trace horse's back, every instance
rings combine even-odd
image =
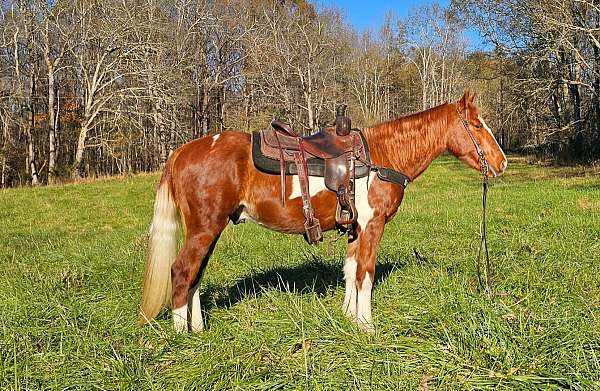
[[[246,133],[235,131],[227,131],[211,136],[207,136],[193,140],[176,149],[170,159],[177,162],[180,167],[184,165],[193,164],[205,164],[206,157],[212,157],[212,160],[225,156],[235,159],[243,156],[246,157],[250,151],[251,135]]]
[[[200,138],[183,145],[174,152],[168,162],[174,195],[182,212],[188,211],[195,215],[194,208],[204,207],[208,204],[228,215],[236,208],[240,200],[240,192],[244,189],[248,174],[248,162],[251,158],[251,136],[246,133],[231,131],[227,131],[216,135]]]

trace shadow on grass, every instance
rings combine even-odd
[[[270,291],[274,291],[298,294],[316,294],[319,298],[343,284],[342,263],[327,263],[314,255],[299,265],[277,267],[267,270],[261,270],[237,281],[231,286],[208,285],[203,290],[203,308],[206,312],[212,308],[228,308],[243,300],[250,298],[257,298]],[[376,272],[375,286],[381,283],[390,275],[393,270],[404,267],[408,262],[402,260],[387,260],[377,265]]]
[[[593,182],[591,183],[577,184],[573,184],[568,186],[568,189],[573,190],[575,190],[583,192],[587,192],[600,191],[600,182]]]

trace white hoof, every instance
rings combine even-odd
[[[187,304],[181,307],[173,310],[172,317],[173,315],[173,322],[174,328],[177,333],[184,333],[188,331],[188,326],[187,317],[188,313],[187,308]]]
[[[198,324],[194,324],[192,323],[191,327],[191,331],[194,332],[199,332],[204,331],[204,324],[202,323]]]
[[[359,321],[358,320],[357,325],[360,331],[365,333],[374,334],[375,332],[375,328],[372,322],[365,322]]]
[[[353,321],[356,319],[356,305],[353,306],[348,303],[344,303],[341,308],[344,315],[349,319]]]

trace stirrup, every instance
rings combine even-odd
[[[305,237],[306,241],[310,244],[315,245],[322,241],[323,239],[322,231],[319,220],[315,218],[316,219],[312,219],[312,223],[308,220],[306,220],[304,225],[305,231]]]
[[[352,189],[352,182],[350,182],[348,187],[342,186],[338,187],[337,196],[338,201],[336,211],[336,223],[346,231],[350,230],[353,225],[357,220],[358,214],[354,202],[354,195]]]

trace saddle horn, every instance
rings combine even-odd
[[[350,118],[347,117],[346,114],[347,105],[343,104],[337,107],[336,111],[335,126],[336,130],[336,134],[340,136],[347,136],[350,132],[352,127]]]

